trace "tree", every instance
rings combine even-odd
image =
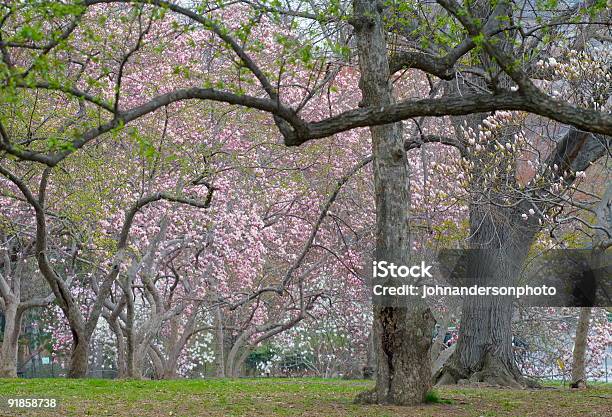
[[[576,388],[583,388],[587,386],[586,369],[586,351],[588,344],[588,337],[590,321],[592,313],[592,307],[582,307],[580,311],[576,332],[573,354],[572,372],[571,381],[571,387]],[[612,185],[608,185],[603,197],[596,209],[596,227],[595,240],[592,245],[594,250],[595,264],[600,264],[606,249],[612,245]]]
[[[36,284],[40,285],[37,274],[32,270],[31,260],[33,244],[29,238],[18,232],[14,233],[7,229],[8,234],[0,230],[0,238],[3,245],[0,278],[0,309],[3,313],[4,324],[2,344],[0,351],[0,376],[7,378],[17,377],[17,365],[18,343],[21,332],[23,316],[28,310],[38,307],[44,307],[53,301],[53,297],[42,291],[36,291]]]
[[[546,221],[541,216],[560,207],[550,186],[559,190],[558,177],[562,179],[562,189],[569,187],[576,178],[575,173],[583,172],[594,162],[605,155],[610,138],[590,135],[571,127],[560,139],[552,138],[552,150],[538,149],[537,139],[529,138],[531,144],[526,147],[519,142],[525,134],[521,123],[508,123],[505,112],[498,112],[494,115],[478,114],[467,117],[455,117],[453,122],[457,143],[447,138],[446,143],[458,147],[466,167],[465,174],[469,183],[470,224],[469,239],[471,248],[482,250],[482,256],[470,266],[469,276],[479,277],[479,285],[515,285],[529,249]],[[513,310],[511,300],[478,297],[466,299],[463,307],[459,341],[455,353],[435,378],[441,383],[452,383],[462,379],[514,386],[532,383],[522,378],[514,360],[511,325]],[[571,78],[571,87],[562,98],[572,102],[593,102],[594,109],[604,105],[608,96],[599,96],[598,78],[600,71],[589,70],[582,72],[589,65],[590,55],[577,63],[575,58],[567,57],[552,59],[544,71],[538,57],[547,63],[548,46],[541,44],[541,40],[528,38],[540,28],[536,24],[532,30],[517,32],[507,31],[496,35],[497,55],[479,57],[480,72],[467,75],[467,82],[451,83],[450,90],[477,91],[504,86],[509,89],[517,75],[499,68],[509,63],[505,54],[521,55],[526,43],[532,48],[543,48],[523,61],[523,68],[534,73],[532,78],[545,80],[539,87],[547,87],[547,81]],[[556,177],[536,190],[523,183],[520,159],[529,157],[521,156],[513,159],[507,151],[518,147],[520,152],[526,153],[535,148],[540,153],[550,152],[546,162],[538,160],[535,165],[544,164],[550,172],[557,172]],[[503,16],[513,20],[517,12],[510,3],[492,4],[481,2],[470,6],[472,16],[487,19],[486,25],[498,25]],[[585,10],[581,4],[559,12],[554,19],[554,26],[563,26],[572,15]],[[580,36],[570,40],[581,50],[589,47],[589,37]],[[456,16],[458,9],[456,4],[443,2],[443,6]],[[590,17],[586,23],[592,26],[588,36],[595,36],[597,26]],[[470,18],[457,17],[469,32]],[[565,75],[568,67],[572,67],[572,76]],[[521,39],[521,43],[515,46],[514,37]],[[564,35],[555,31],[557,37],[565,39]],[[603,63],[603,78],[608,71]],[[524,24],[532,24],[528,18]],[[553,94],[560,95],[551,87]]]
[[[0,197],[1,206],[0,217],[0,304],[0,309],[3,313],[4,324],[2,346],[0,353],[0,373],[5,377],[16,377],[18,368],[18,344],[23,325],[22,320],[33,309],[46,307],[53,302],[54,296],[35,266],[35,226],[30,210],[17,189],[8,182],[3,182],[6,187]],[[69,288],[76,274],[72,267],[76,250],[74,235],[74,225],[66,218],[55,212],[47,213],[52,219],[52,243],[49,251],[66,266],[62,272],[67,276],[66,284]]]
[[[580,311],[576,333],[573,355],[572,373],[570,386],[573,388],[585,388],[587,379],[586,380],[585,364],[588,333],[591,314],[591,307],[582,307]]]

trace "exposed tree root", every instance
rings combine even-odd
[[[364,391],[359,393],[356,397],[354,401],[355,404],[360,404],[364,405],[373,404],[377,404],[379,403],[377,393],[375,389],[371,389],[371,390]]]
[[[579,379],[581,380],[574,381],[570,384],[570,388],[577,389],[583,389],[587,388],[587,385],[585,380],[583,379]]]
[[[532,388],[539,388],[540,384],[535,381],[521,375],[518,369],[514,365],[509,366],[500,360],[489,355],[488,354],[477,369],[466,369],[457,365],[456,361],[451,358],[434,376],[434,381],[436,385],[452,385],[456,384],[465,385],[471,384],[478,385],[484,385],[517,389]]]

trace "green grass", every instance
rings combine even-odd
[[[451,400],[441,398],[439,392],[435,390],[432,390],[427,393],[425,400],[426,403],[437,404],[452,404]]]
[[[0,416],[70,417],[83,416],[151,417],[170,416],[174,417],[209,416],[214,417],[237,416],[355,416],[474,417],[487,416],[528,417],[539,416],[554,417],[596,416],[600,417],[609,415],[612,402],[612,384],[598,384],[589,390],[577,391],[556,387],[539,390],[509,390],[468,387],[441,388],[431,392],[428,398],[430,403],[413,407],[371,406],[355,405],[352,401],[356,394],[373,386],[371,381],[351,381],[309,378],[294,379],[265,378],[261,379],[224,379],[157,381],[69,380],[63,379],[0,380]],[[57,398],[60,406],[55,410],[14,410],[7,407],[6,398]]]

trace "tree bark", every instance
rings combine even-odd
[[[227,356],[226,362],[225,375],[230,378],[235,378],[239,376],[240,369],[237,365],[237,361],[240,350],[243,348],[246,342],[256,331],[252,329],[243,331],[236,340],[233,344]]]
[[[584,307],[580,311],[576,332],[575,343],[573,353],[572,376],[572,381],[570,386],[573,388],[586,388],[587,384],[586,371],[586,352],[590,322],[592,311],[592,307]],[[602,258],[606,250],[611,243],[609,240],[610,232],[612,232],[612,185],[609,184],[596,210],[596,225],[600,228],[596,230],[596,236],[593,243],[593,258],[596,264],[601,265]]]
[[[126,362],[126,345],[125,340],[121,326],[118,317],[110,315],[112,316],[104,316],[107,321],[116,338],[117,360],[117,378],[120,379],[125,378],[127,369]]]
[[[512,345],[512,332],[513,298],[509,296],[472,296],[464,299],[458,340],[456,350],[435,377],[438,384],[450,384],[465,380],[512,387],[521,387],[532,382],[523,378],[515,362]],[[516,286],[520,272],[538,228],[533,219],[525,221],[520,218],[520,209],[503,209],[488,205],[477,207],[473,205],[470,211],[470,224],[471,248],[477,251],[470,259],[467,268],[467,277],[474,277],[474,282],[470,281],[468,285],[491,286]]]
[[[170,321],[170,330],[166,345],[167,357],[163,364],[163,372],[160,379],[175,379],[177,376],[177,365],[180,354],[186,342],[184,336],[185,332],[192,332],[193,330],[192,320],[188,320],[187,327],[183,332],[183,333],[179,338],[179,322],[178,317],[173,317]]]
[[[434,320],[432,314],[425,304],[415,300],[408,305],[374,306],[373,326],[377,367],[376,386],[372,391],[364,392],[357,397],[356,402],[404,405],[418,404],[424,401],[431,386],[431,373],[429,351]],[[377,219],[376,260],[392,262],[398,265],[409,265],[410,257],[409,200],[409,167],[405,151],[401,122],[370,127],[372,139],[372,154],[374,158],[374,176]],[[363,106],[374,108],[394,103],[392,92],[381,3],[373,0],[354,0],[353,5],[355,17],[352,23],[355,28],[361,73],[360,86]]]
[[[148,342],[145,346],[140,344],[131,352],[130,359],[131,359],[128,363],[127,377],[133,379],[143,379],[143,369],[146,352],[148,346]]]
[[[572,381],[570,385],[573,388],[586,388],[587,384],[586,371],[586,352],[588,337],[589,326],[592,309],[591,307],[583,307],[580,311],[576,332],[575,342],[573,352],[572,375]]]
[[[216,371],[216,376],[221,378],[225,378],[225,360],[224,356],[225,346],[224,330],[223,325],[223,314],[221,308],[216,305],[215,310],[216,341],[217,348],[216,363],[217,368]]]
[[[167,379],[165,380],[175,379],[178,377],[177,370],[178,356],[171,354],[164,364],[163,369],[163,374],[161,375],[161,379]]]
[[[161,354],[154,346],[150,345],[147,349],[147,354],[151,361],[155,374],[159,379],[164,373],[164,365]]]
[[[4,336],[0,352],[0,378],[13,378],[17,377],[17,363],[18,341],[20,333],[22,316],[22,312],[18,307],[18,303],[6,303],[4,313],[5,323],[4,332]]]
[[[90,347],[90,340],[84,336],[85,331],[81,332],[74,329],[71,329],[73,337],[73,344],[71,352],[69,368],[67,375],[68,378],[85,378],[88,373],[88,367]]]

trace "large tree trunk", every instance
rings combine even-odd
[[[88,373],[88,367],[90,347],[90,340],[84,336],[85,331],[79,332],[72,328],[73,340],[73,344],[70,359],[69,369],[67,375],[68,378],[85,378]]]
[[[163,372],[161,376],[162,379],[176,379],[178,376],[177,372],[178,356],[172,353],[170,354],[163,367]]]
[[[240,370],[239,363],[239,354],[245,347],[246,341],[256,332],[253,330],[246,330],[240,334],[231,347],[227,356],[226,362],[225,375],[230,378],[235,378],[239,377]]]
[[[443,371],[438,378],[439,384],[455,383],[463,379],[473,382],[485,382],[489,384],[515,387],[519,387],[520,373],[515,363],[512,348],[512,332],[511,328],[512,302],[505,297],[481,296],[467,298],[464,304],[458,342],[454,353],[442,369]]]
[[[464,298],[457,346],[453,354],[436,376],[436,381],[440,384],[451,384],[462,380],[514,387],[520,387],[529,382],[523,378],[515,362],[512,345],[512,332],[513,298],[508,296],[474,296]],[[477,252],[471,257],[467,266],[467,276],[474,279],[467,285],[492,286],[516,286],[521,269],[538,228],[531,219],[526,222],[520,218],[520,209],[506,210],[487,205],[482,207],[471,207],[470,224],[471,245]]]
[[[18,303],[6,303],[6,307],[4,313],[5,323],[3,335],[4,335],[0,353],[0,378],[15,378],[17,375],[17,363],[18,341],[20,335],[22,314],[18,307]]]
[[[571,387],[574,388],[586,388],[587,384],[586,371],[586,350],[588,338],[589,324],[592,310],[591,307],[581,308],[578,322],[576,332],[575,342],[573,352],[572,374]]]
[[[375,388],[371,391],[363,393],[357,398],[358,402],[409,405],[423,402],[431,386],[431,373],[429,352],[433,326],[433,317],[426,305],[418,300],[411,300],[410,305],[401,305],[398,300],[394,306],[378,305],[374,307],[373,326],[377,367]],[[403,143],[402,123],[371,127],[377,218],[376,260],[391,262],[400,265],[410,265],[409,194],[409,167]],[[362,105],[369,107],[379,107],[393,103],[384,26],[382,19],[382,3],[374,0],[353,0],[355,18],[352,22],[356,32],[361,74],[360,87],[362,94]]]

